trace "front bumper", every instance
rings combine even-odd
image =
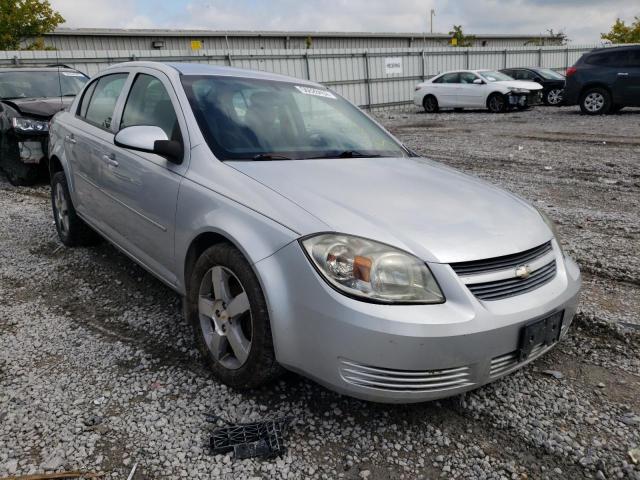
[[[538,105],[542,104],[543,98],[543,90],[536,90],[538,91],[533,91],[527,94],[510,93],[508,96],[508,101],[510,106],[515,107],[526,107]]]
[[[575,313],[580,285],[580,271],[571,259],[564,260],[558,248],[554,248],[558,269],[553,280],[531,292],[499,301],[479,301],[467,288],[447,264],[429,264],[447,299],[445,303],[437,305],[382,305],[363,302],[346,297],[328,286],[307,260],[296,241],[255,265],[268,301],[276,357],[283,366],[309,377],[335,391],[366,400],[389,403],[420,402],[454,395],[486,384],[526,364],[550,348],[539,346],[522,363],[516,356],[522,327],[531,321],[557,311],[564,310],[562,336],[566,334]]]

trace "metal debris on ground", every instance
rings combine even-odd
[[[137,461],[133,466],[127,478],[127,480],[132,480],[136,471],[138,465]]]
[[[215,415],[208,415],[208,421],[214,421],[221,420],[228,425],[215,429],[210,438],[210,446],[215,454],[223,454],[233,451],[235,458],[240,459],[259,457],[269,458],[278,456],[284,453],[283,435],[292,419],[287,417],[266,420],[257,422],[233,424]]]
[[[47,473],[5,477],[0,480],[50,480],[57,479],[55,480],[72,479],[94,479],[104,476],[96,473],[84,473],[76,471],[71,471],[69,472],[65,472]]]

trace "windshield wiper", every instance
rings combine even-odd
[[[253,157],[252,156],[252,160],[257,161],[281,160],[291,160],[291,158],[286,156],[277,154],[269,153],[261,153],[263,154],[258,154]]]
[[[347,150],[337,153],[331,153],[316,157],[311,157],[316,159],[329,158],[371,158],[382,157],[382,155],[374,154],[368,154],[360,152],[353,150]]]

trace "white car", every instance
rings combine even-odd
[[[415,86],[414,102],[417,106],[421,106],[429,113],[434,113],[443,108],[488,108],[491,112],[498,113],[514,108],[524,109],[537,104],[541,103],[543,87],[536,82],[515,80],[504,73],[488,70],[461,70],[442,73]]]

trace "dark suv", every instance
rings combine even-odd
[[[593,115],[599,114],[614,113],[626,106],[640,106],[640,46],[623,46],[595,49],[585,54],[571,67],[566,71],[566,83],[564,95],[566,105],[574,105],[579,104],[583,113]]]

